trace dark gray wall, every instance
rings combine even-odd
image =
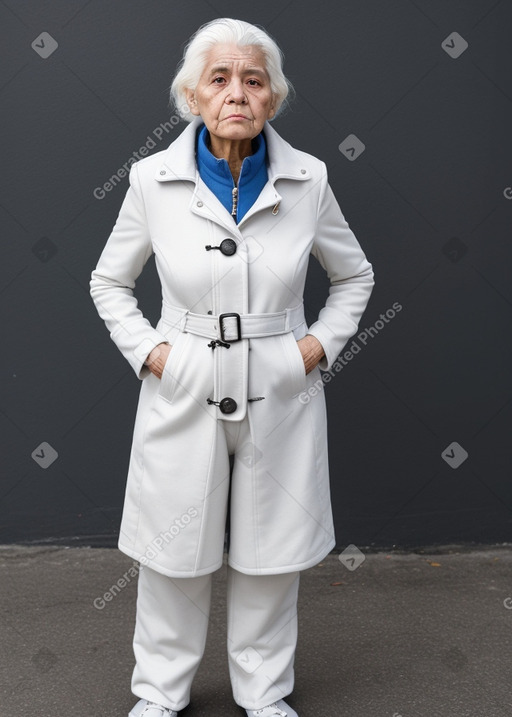
[[[290,143],[325,160],[340,205],[375,269],[377,285],[346,362],[327,387],[330,422],[332,490],[339,544],[405,546],[466,541],[511,541],[512,491],[510,449],[512,379],[511,342],[512,91],[511,6],[507,0],[423,0],[292,2],[121,0],[3,0],[0,7],[3,59],[0,70],[2,192],[0,202],[3,247],[0,278],[2,336],[0,406],[1,481],[0,541],[51,541],[114,544],[119,522],[139,382],[111,341],[87,293],[90,275],[113,225],[127,187],[126,178],[100,199],[93,194],[151,137],[153,153],[165,148],[181,131],[183,124],[158,137],[160,124],[170,119],[166,92],[186,39],[200,24],[223,15],[260,23],[277,38],[286,55],[286,70],[298,93],[293,108],[273,125]],[[151,260],[137,286],[140,303],[152,321],[158,319],[159,289]],[[327,285],[318,266],[312,263],[308,291],[310,321],[322,305]],[[353,134],[366,148],[351,162],[342,148],[354,146]],[[401,308],[393,318],[379,319],[397,302]],[[52,44],[47,32],[59,45],[45,60]]]

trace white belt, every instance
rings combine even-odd
[[[302,303],[294,307],[277,313],[253,314],[224,313],[219,315],[203,314],[198,314],[165,304],[163,305],[162,320],[167,323],[183,331],[212,339],[219,339],[226,342],[234,342],[243,339],[256,338],[288,333],[305,322],[303,306]]]

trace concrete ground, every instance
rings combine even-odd
[[[512,714],[512,547],[494,546],[473,550],[450,548],[434,553],[366,553],[363,563],[340,561],[335,554],[302,575],[299,609],[300,629],[296,663],[296,688],[289,700],[301,717],[499,717]],[[0,717],[125,717],[135,701],[129,688],[133,659],[131,648],[136,592],[135,563],[115,549],[0,546]],[[226,567],[216,573],[211,621],[206,653],[194,683],[191,705],[181,713],[185,717],[241,717],[245,714],[231,699],[225,651],[225,595]],[[121,578],[122,589],[109,590]]]

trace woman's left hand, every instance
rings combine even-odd
[[[318,364],[325,354],[322,345],[317,338],[312,335],[307,334],[305,337],[297,341],[298,346],[303,358],[306,374],[309,374]]]

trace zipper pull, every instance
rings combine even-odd
[[[278,201],[275,205],[272,210],[272,215],[276,216],[279,210],[279,206],[280,202]]]
[[[236,219],[237,214],[238,192],[238,188],[236,185],[232,190],[232,208],[231,215]]]

